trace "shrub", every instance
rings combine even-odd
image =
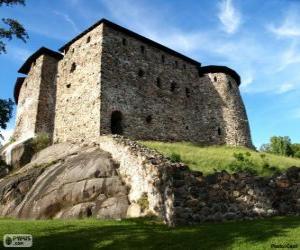
[[[257,172],[255,169],[256,166],[255,165],[251,158],[251,153],[249,152],[245,152],[247,153],[234,153],[233,156],[235,158],[229,165],[229,169],[234,172],[248,172],[254,174],[258,173]]]
[[[142,212],[148,209],[149,208],[149,204],[148,197],[147,193],[143,193],[139,200],[138,199],[137,203],[141,208]]]
[[[181,156],[180,155],[176,153],[172,153],[169,158],[171,162],[175,163],[183,161],[181,159]]]
[[[50,139],[48,134],[46,133],[41,133],[39,134],[35,137],[33,139],[32,144],[34,152],[36,153],[40,151],[45,148],[47,148],[50,144]]]

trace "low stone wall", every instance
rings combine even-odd
[[[173,178],[174,205],[173,220],[173,224],[194,224],[206,221],[220,221],[236,219],[250,219],[256,217],[264,217],[278,215],[300,215],[300,168],[294,167],[290,167],[286,172],[276,176],[270,177],[260,177],[245,173],[228,174],[226,171],[216,173],[205,177],[199,172],[193,172],[188,170],[178,171],[174,171]]]
[[[100,138],[100,148],[111,153],[113,158],[121,164],[118,171],[124,182],[130,187],[129,198],[132,207],[138,204],[140,199],[146,195],[149,203],[148,211],[163,218],[169,225],[192,224],[200,223],[206,221],[220,221],[236,219],[250,219],[256,217],[262,217],[278,215],[300,215],[300,168],[292,167],[282,174],[271,177],[260,177],[245,173],[240,173],[230,174],[224,171],[215,173],[214,175],[203,176],[201,172],[193,171],[189,170],[187,166],[177,163],[172,163],[167,159],[155,151],[142,146],[137,143],[119,136],[106,136]]]

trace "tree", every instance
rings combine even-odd
[[[262,151],[272,153],[277,155],[292,156],[293,156],[293,152],[291,140],[288,136],[274,136],[270,138],[270,143],[268,144],[264,144],[261,148]]]
[[[293,155],[294,157],[299,158],[300,158],[300,143],[294,143],[290,146],[292,147]]]
[[[2,41],[6,39],[11,41],[13,37],[15,37],[25,42],[29,37],[25,29],[22,24],[20,24],[17,20],[9,18],[2,18],[2,22],[4,23],[5,27],[0,27],[0,54],[5,53],[6,53],[6,45],[4,41]],[[25,0],[0,0],[0,8],[4,5],[9,6],[20,4],[21,5],[25,5]]]
[[[5,129],[7,128],[7,124],[10,119],[11,119],[12,115],[13,107],[14,103],[11,99],[5,100],[0,99],[0,127],[1,129]],[[3,137],[1,133],[0,132],[0,136],[3,140]]]

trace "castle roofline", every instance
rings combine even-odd
[[[18,103],[18,101],[20,90],[25,79],[25,77],[18,77],[15,84],[14,89],[14,100],[17,105]]]
[[[63,51],[69,47],[69,46],[89,32],[98,26],[103,23],[104,24],[118,31],[122,32],[139,40],[143,42],[159,49],[173,55],[178,57],[195,65],[200,67],[201,63],[180,53],[165,46],[150,39],[143,36],[123,27],[103,18],[78,35],[63,46],[58,50],[61,52],[65,52]]]
[[[199,68],[199,74],[214,73],[224,73],[229,75],[235,80],[239,87],[241,80],[239,74],[237,72],[230,68],[225,66],[211,65],[207,65],[209,66],[204,66]]]
[[[26,74],[27,75],[30,69],[32,62],[36,60],[39,56],[44,55],[46,55],[45,54],[55,58],[59,60],[63,58],[63,55],[60,53],[49,49],[45,47],[42,47],[39,49],[29,57],[28,58],[18,71],[18,73]]]

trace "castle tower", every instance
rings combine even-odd
[[[239,89],[240,81],[240,76],[233,70],[227,67],[211,65],[212,66],[205,66],[200,69],[201,73],[209,77],[211,83],[219,95],[220,101],[217,105],[222,111],[223,126],[218,127],[218,133],[223,139],[224,144],[236,146],[240,146],[253,147],[251,137],[249,125],[247,116],[244,104],[241,97]]]
[[[27,77],[21,77],[17,79],[14,92],[15,101],[18,106],[16,121],[16,127],[13,136],[15,140],[22,140],[30,138],[39,133],[47,133],[52,138],[54,123],[54,111],[56,99],[56,82],[57,62],[62,58],[61,54],[42,47],[26,60],[18,72],[27,75]]]

